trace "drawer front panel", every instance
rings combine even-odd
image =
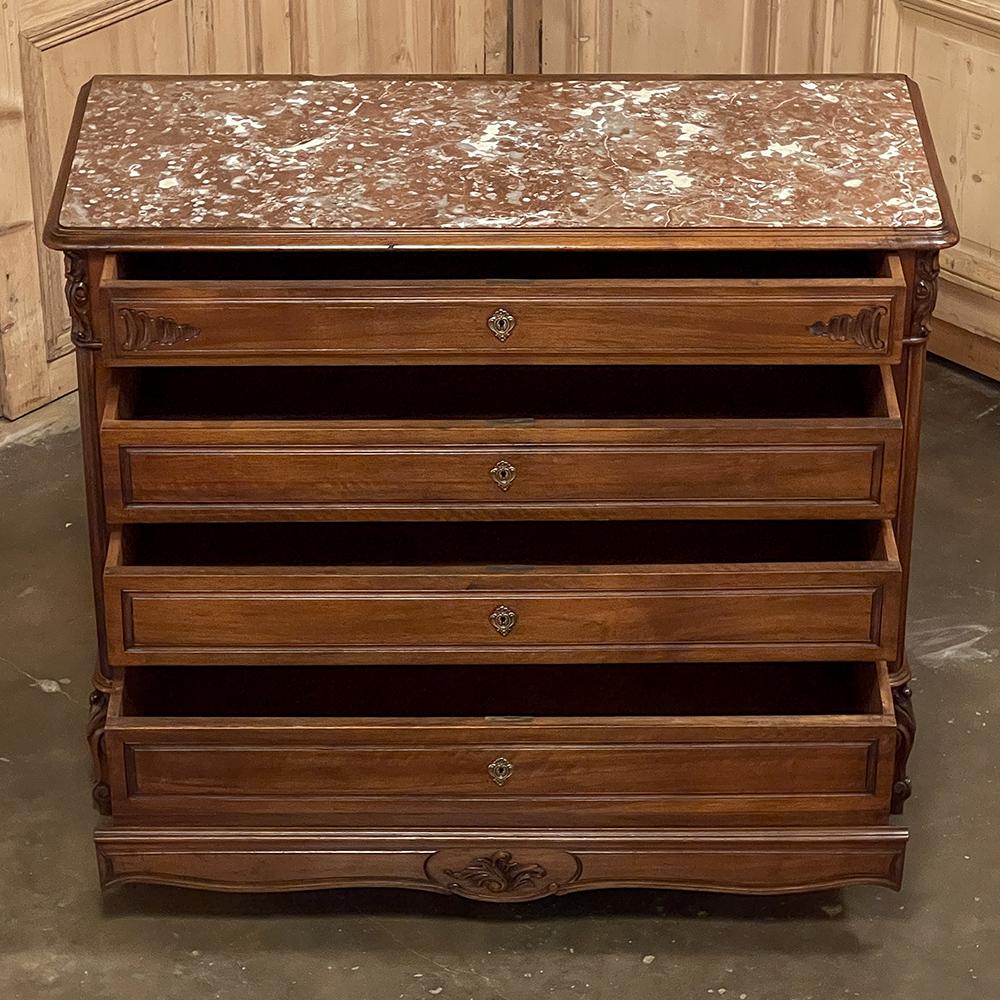
[[[289,745],[275,746],[127,745],[128,794],[133,798],[163,796],[285,799],[306,796],[400,796],[433,798],[463,796],[509,799],[587,795],[689,795],[872,794],[875,771],[871,759],[878,745],[869,739],[837,743],[730,743],[647,747],[495,748],[470,749],[460,746],[425,749],[348,748]],[[512,765],[512,776],[501,787],[489,776],[488,765],[501,755]],[[752,752],[754,768],[742,764]]]
[[[887,814],[893,776],[895,723],[886,662],[853,665],[779,664],[735,665],[725,673],[728,686],[748,685],[754,715],[701,715],[702,706],[749,705],[736,695],[721,703],[701,691],[703,672],[722,680],[716,667],[663,668],[654,681],[646,667],[623,667],[622,701],[609,702],[600,682],[580,664],[544,678],[545,668],[520,668],[509,671],[427,671],[432,687],[458,688],[455,717],[403,717],[392,713],[413,703],[390,685],[382,695],[377,671],[355,670],[325,681],[326,671],[242,667],[219,673],[208,703],[223,715],[204,715],[205,682],[187,683],[170,670],[127,670],[111,691],[105,732],[114,815],[119,818],[258,816],[287,826],[319,815],[333,824],[454,822],[457,808],[466,826],[578,823],[583,801],[588,819],[614,825],[785,824],[881,821]],[[537,708],[537,716],[485,716],[471,708],[469,694],[479,704],[478,684],[535,685],[515,701]],[[275,705],[272,685],[285,685],[281,710],[309,707],[314,716],[254,715]],[[351,708],[378,694],[372,707],[390,714],[358,717]],[[573,677],[579,690],[562,692],[561,685]],[[246,676],[240,692],[229,692],[235,678]],[[349,696],[360,686],[365,692],[360,703]],[[580,714],[551,715],[555,706]],[[785,684],[802,685],[790,696]],[[344,717],[324,714],[339,707]]]
[[[117,364],[293,359],[305,363],[362,360],[368,363],[512,362],[675,361],[897,362],[906,286],[895,257],[892,277],[859,280],[733,282],[664,281],[574,282],[412,284],[338,287],[335,283],[259,283],[251,288],[239,282],[172,284],[112,281],[103,286],[109,332],[108,361]]]
[[[857,642],[869,639],[874,590],[846,588],[840,591],[795,592],[725,590],[709,594],[638,594],[598,596],[575,594],[542,597],[515,593],[505,599],[517,613],[517,624],[509,635],[501,636],[489,621],[500,598],[467,597],[460,594],[356,597],[348,594],[279,594],[241,595],[133,593],[127,597],[128,627],[136,648],[204,647],[238,649],[247,644],[278,648],[388,645],[548,645],[660,643],[795,642],[807,634],[817,642]],[[811,625],[799,620],[809,615]]]
[[[808,443],[809,432],[789,436],[803,443],[778,444],[626,445],[523,446],[512,436],[495,447],[345,447],[288,443],[280,445],[227,444],[191,446],[155,443],[156,433],[112,432],[104,438],[110,516],[120,520],[210,518],[224,511],[228,516],[249,519],[286,514],[319,518],[327,515],[442,516],[452,509],[503,517],[561,515],[589,512],[592,516],[683,516],[691,512],[713,516],[831,516],[883,516],[894,511],[898,460],[898,431],[869,432],[843,431],[858,443]],[[221,430],[197,435],[224,439],[236,436]],[[185,435],[171,428],[171,439]]]
[[[516,580],[437,581],[448,588],[439,592],[322,590],[323,575],[301,578],[298,588],[279,590],[265,579],[217,579],[215,589],[200,589],[198,577],[150,578],[113,574],[108,582],[110,660],[117,665],[168,663],[270,663],[334,663],[425,662],[564,662],[567,656],[587,661],[742,659],[865,659],[887,655],[894,647],[898,583],[894,570],[877,574],[851,573],[780,585],[738,586],[734,574],[724,574],[709,587],[676,579],[656,590],[627,590],[618,578],[616,590],[596,593],[578,589],[579,578],[560,578],[560,592],[542,593],[520,589]]]
[[[878,821],[887,816],[893,769],[895,730],[886,664],[877,663],[851,714],[693,717],[582,717],[518,719],[338,718],[165,718],[145,715],[134,700],[122,696],[122,681],[111,694],[106,736],[114,814],[119,819],[255,816],[280,825],[322,816],[333,825],[369,821],[394,826],[423,821],[453,823],[457,807],[466,826],[577,823],[581,804],[586,801],[588,819],[612,825],[785,824]]]

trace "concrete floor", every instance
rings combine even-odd
[[[414,893],[360,890],[279,896],[232,896],[150,887],[124,887],[101,899],[96,886],[84,727],[93,644],[80,466],[71,399],[0,431],[0,803],[4,803],[0,847],[0,1000],[119,998],[126,1000],[328,998],[506,1000],[540,996],[626,1000],[834,1000],[957,1000],[1000,997],[1000,686],[997,675],[1000,622],[1000,386],[936,363],[929,374],[910,627],[919,729],[911,770],[916,788],[904,819],[913,829],[903,893],[867,888],[765,899],[669,892],[597,892],[506,908]]]

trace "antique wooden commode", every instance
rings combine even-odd
[[[103,885],[139,880],[238,890],[386,884],[509,901],[605,886],[666,886],[770,893],[866,882],[899,886],[907,831],[889,823],[910,791],[905,769],[914,731],[903,639],[927,322],[935,297],[938,251],[958,238],[915,88],[902,76],[747,79],[97,78],[83,90],[47,230],[48,245],[66,251],[67,290],[78,354],[100,653],[90,730],[102,824],[95,837]]]

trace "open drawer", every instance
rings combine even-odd
[[[116,365],[187,363],[269,363],[292,360],[307,363],[657,363],[898,362],[907,291],[901,262],[895,253],[827,252],[728,252],[538,253],[516,251],[287,253],[261,255],[252,252],[132,253],[109,256],[99,289],[107,362]]]
[[[274,823],[317,822],[398,826],[419,822],[465,826],[577,826],[582,814],[592,826],[856,824],[885,822],[888,812],[895,740],[892,701],[884,662],[585,666],[441,667],[225,667],[198,673],[161,667],[128,670],[113,692],[105,734],[115,822],[143,820],[209,824],[241,817]]]
[[[107,515],[114,521],[338,519],[745,517],[888,517],[894,515],[898,490],[901,421],[890,368],[872,366],[776,367],[693,366],[389,368],[299,367],[231,368],[223,379],[204,366],[120,371],[108,394],[101,434]]]
[[[895,652],[901,568],[890,522],[730,521],[447,523],[129,525],[112,533],[105,574],[109,658],[113,665],[247,663],[491,663],[642,660],[851,659],[887,658]]]

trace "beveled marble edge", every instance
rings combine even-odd
[[[495,250],[598,250],[668,250],[695,249],[728,250],[754,249],[933,250],[953,246],[958,240],[958,231],[946,225],[930,229],[787,228],[692,229],[667,231],[648,229],[595,229],[549,230],[529,233],[488,229],[452,231],[444,230],[313,230],[302,232],[283,230],[240,230],[140,229],[70,228],[45,226],[44,244],[55,250],[88,250],[116,252],[158,249],[185,250],[432,250],[436,249]]]
[[[489,249],[602,249],[641,250],[706,249],[723,250],[758,249],[937,250],[954,246],[960,239],[957,222],[937,155],[918,84],[905,73],[691,74],[577,74],[545,74],[552,80],[650,80],[654,81],[767,79],[810,80],[842,78],[904,81],[910,96],[943,221],[936,227],[781,227],[765,226],[709,227],[677,229],[591,228],[518,230],[474,229],[297,230],[252,228],[244,229],[117,229],[62,226],[59,220],[90,89],[95,82],[103,79],[176,80],[177,74],[97,74],[81,88],[43,232],[43,244],[54,250],[127,251],[157,249],[188,250]],[[212,74],[208,80],[347,80],[384,79],[387,74]],[[482,74],[410,74],[406,78],[482,80]],[[536,79],[535,74],[508,74],[505,79]]]

